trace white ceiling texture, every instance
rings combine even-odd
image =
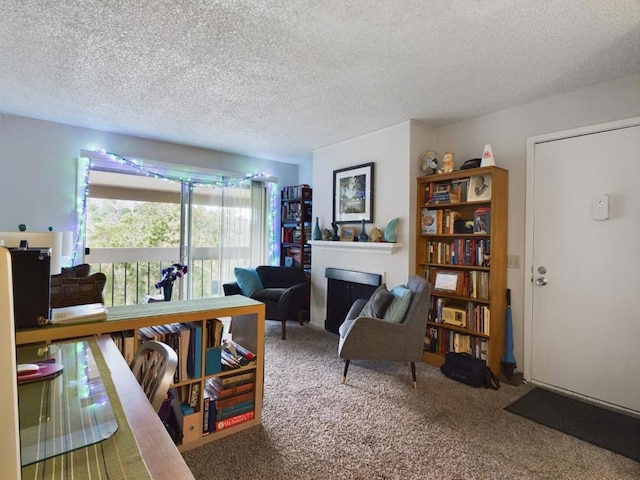
[[[640,72],[640,0],[263,0],[0,0],[0,112],[298,164],[311,159],[312,150],[411,119],[437,127],[590,85]]]

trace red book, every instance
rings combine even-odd
[[[254,419],[254,410],[244,413],[225,419],[216,422],[216,431],[220,431],[226,428],[231,427],[250,420]]]

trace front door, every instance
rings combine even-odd
[[[527,171],[528,195],[527,242],[532,241],[532,248],[528,249],[527,265],[531,266],[531,286],[527,288],[529,325],[525,325],[525,356],[530,363],[525,373],[535,383],[615,406],[640,412],[640,286],[638,279],[640,274],[640,126],[634,125],[566,136],[561,138],[530,143]]]

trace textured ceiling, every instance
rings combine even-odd
[[[276,160],[297,163],[310,159],[312,150],[410,119],[437,127],[564,92],[640,72],[640,0],[350,0],[303,1],[287,0],[107,0],[0,0],[0,112]]]

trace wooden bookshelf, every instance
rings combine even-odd
[[[423,362],[438,366],[443,363],[447,351],[467,351],[473,355],[484,359],[495,374],[499,372],[504,349],[505,337],[504,319],[506,307],[508,171],[497,167],[483,167],[449,173],[424,176],[417,178],[417,214],[416,273],[428,279],[432,285],[432,294],[423,355]]]
[[[281,252],[280,265],[303,268],[308,272],[311,268],[311,246],[309,242],[312,238],[312,189],[307,185],[297,185],[283,188],[281,192]]]
[[[185,451],[261,423],[263,387],[265,304],[240,295],[234,295],[218,298],[151,303],[107,308],[107,320],[69,325],[55,325],[16,331],[16,345],[43,343],[50,343],[60,340],[106,334],[117,335],[123,332],[134,339],[135,345],[141,341],[140,329],[187,323],[199,326],[202,334],[198,358],[200,374],[174,384],[172,391],[182,390],[188,392],[195,384],[200,393],[189,424],[203,428],[205,382],[212,377],[225,377],[249,372],[253,372],[254,384],[254,409],[250,419],[236,425],[203,434],[203,430],[191,431],[178,446],[179,450]],[[226,370],[206,375],[206,357],[209,320],[222,317],[233,317],[232,340],[256,355],[255,361],[238,369]],[[187,359],[188,351],[179,351],[179,365]]]

